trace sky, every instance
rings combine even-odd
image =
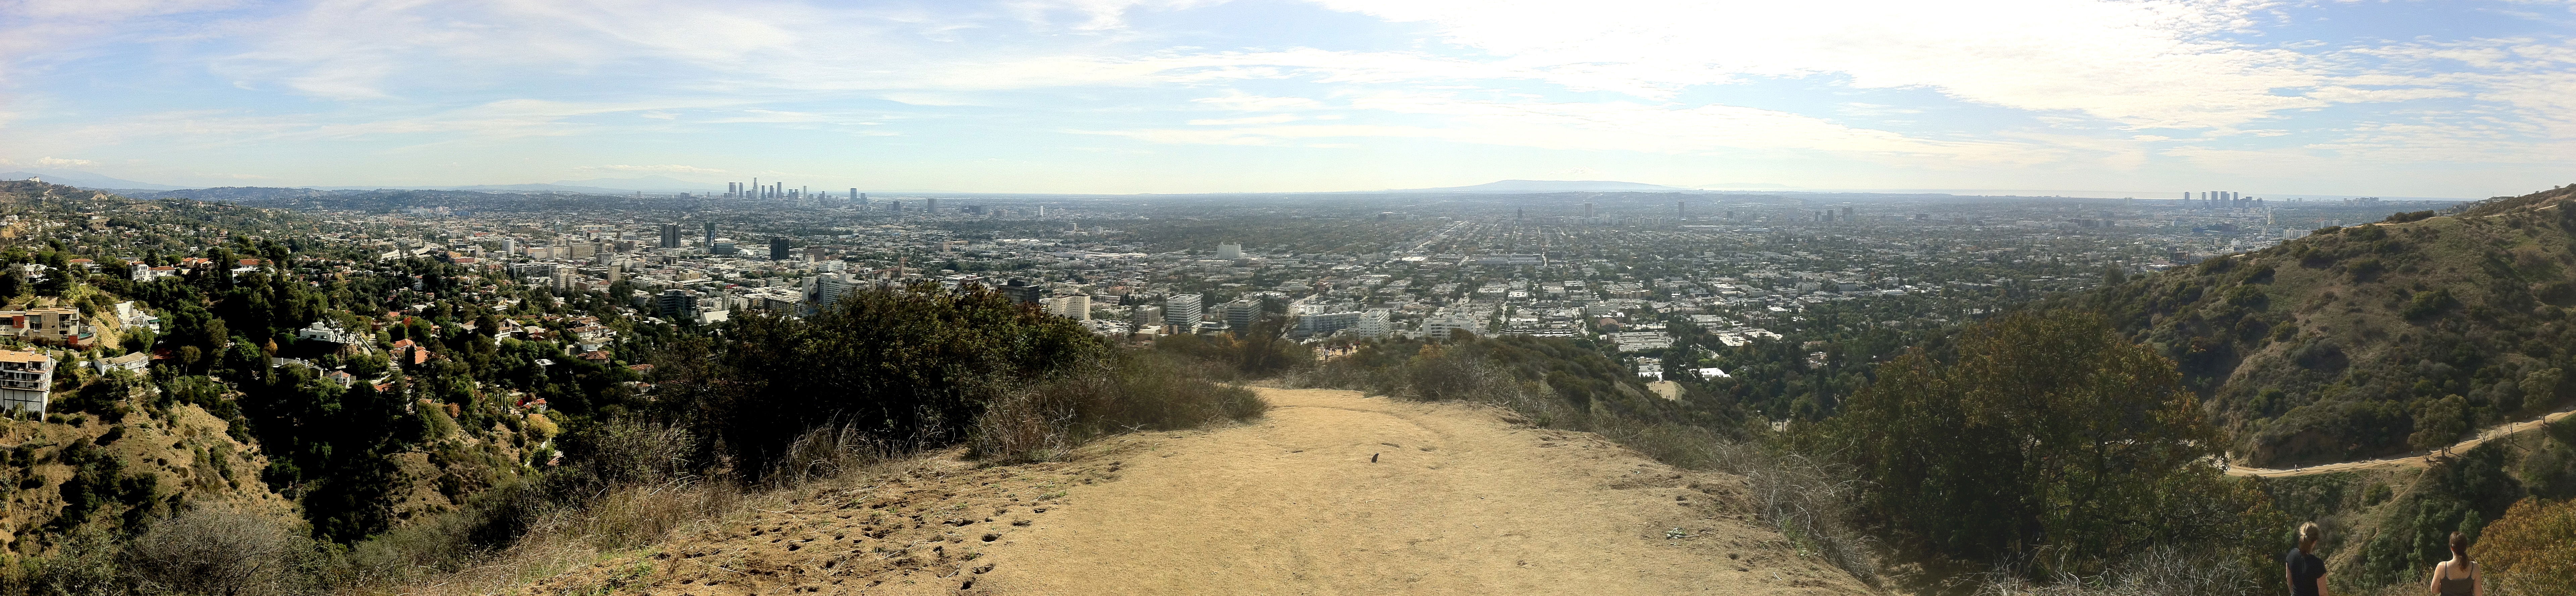
[[[753,178],[821,189],[1130,193],[1342,191],[1469,185],[1503,179],[1617,180],[1702,188],[2029,189],[2174,197],[2185,191],[2485,198],[2576,183],[2576,3],[2556,1],[1983,0],[1979,1],[1069,0],[823,2],[611,0],[0,0],[0,169],[76,170],[160,184],[243,186],[508,184],[655,175],[718,183]]]

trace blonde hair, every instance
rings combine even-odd
[[[2304,552],[2309,551],[2322,537],[2322,528],[2316,522],[2307,522],[2298,527],[2299,545],[2300,550]]]

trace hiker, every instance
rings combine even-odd
[[[2467,558],[2468,540],[2463,533],[2455,531],[2449,535],[2448,544],[2452,555],[2450,559],[2437,564],[2428,586],[2431,592],[2439,596],[2483,596],[2478,565]]]
[[[2322,536],[2322,528],[2314,522],[2306,522],[2298,528],[2298,546],[2284,555],[2285,570],[2292,596],[2330,596],[2326,586],[2326,568],[2322,559],[2313,554],[2316,547]]]

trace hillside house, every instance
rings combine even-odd
[[[13,412],[28,412],[42,418],[48,407],[54,361],[42,352],[27,352],[0,350],[0,408]]]

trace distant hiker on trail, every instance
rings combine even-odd
[[[2322,528],[2312,521],[2299,526],[2298,535],[2298,546],[2284,555],[2285,569],[2292,596],[2330,596],[2325,583],[2326,568],[2323,560],[2313,553],[2322,536]]]
[[[2441,596],[2479,596],[2483,594],[2478,565],[2467,559],[2468,540],[2463,533],[2455,531],[2449,535],[2448,544],[2453,557],[2436,565],[2428,586],[2432,593]]]

